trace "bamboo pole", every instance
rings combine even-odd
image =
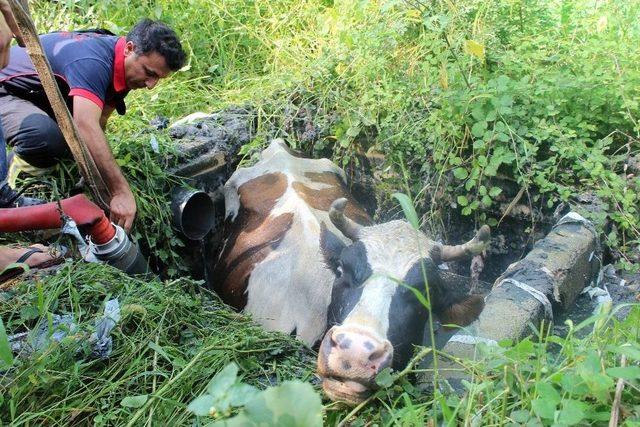
[[[34,65],[51,106],[58,124],[84,179],[88,186],[95,202],[102,208],[108,211],[111,195],[87,147],[82,140],[73,121],[64,99],[59,89],[54,76],[39,39],[34,25],[29,15],[18,0],[8,0],[18,26],[22,34],[26,49]]]

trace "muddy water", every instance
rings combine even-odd
[[[578,296],[572,308],[557,315],[554,321],[553,335],[566,336],[569,331],[569,327],[564,323],[569,319],[576,325],[598,312],[600,302],[597,296],[591,296],[586,292]],[[622,304],[632,303],[636,302],[637,290],[634,283],[632,283],[619,277],[611,265],[603,267],[603,271],[600,275],[599,287],[607,290],[612,302],[612,306],[616,307]],[[625,319],[629,312],[631,307],[623,307],[616,310],[614,316],[619,320]],[[593,328],[587,327],[575,333],[579,337],[587,335]]]

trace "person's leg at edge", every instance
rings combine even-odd
[[[21,114],[12,113],[9,104],[23,106],[19,110],[25,111],[24,105],[20,102],[16,103],[15,98],[7,94],[4,88],[0,85],[0,208],[4,208],[36,205],[44,202],[30,197],[25,197],[18,195],[14,189],[10,186],[9,179],[9,165],[7,161],[7,141],[4,133],[2,116],[6,116],[10,118],[19,118]],[[51,130],[51,124],[45,120],[54,121],[46,115],[45,119],[40,114],[29,114],[29,120],[24,120],[25,124],[21,123],[12,127],[18,130],[17,134],[13,131],[14,140],[19,140],[23,141],[22,146],[28,147],[22,149],[28,152],[35,150],[37,156],[47,157],[39,152],[48,145],[36,142],[44,140],[42,136],[38,136],[33,123],[45,123],[44,130],[44,135],[49,134],[54,143],[59,145],[61,138],[64,145],[64,141],[57,126],[54,122],[55,129]],[[45,161],[52,162],[52,157],[49,155]],[[59,138],[55,133],[56,131],[60,134]],[[58,149],[63,154],[64,150]],[[36,141],[35,145],[32,141]]]
[[[33,252],[24,261],[29,267],[35,267],[52,260],[56,258],[58,254],[52,253],[48,247],[38,244],[27,248],[21,247],[0,246],[0,274],[10,265],[16,262],[30,252]],[[15,196],[15,193],[5,182],[7,174],[6,153],[6,147],[1,122],[0,125],[0,208],[12,207],[14,206],[5,206],[6,202]],[[5,201],[4,197],[8,198]]]
[[[58,258],[60,254],[50,247],[40,244],[35,244],[28,247],[22,247],[0,246],[0,274],[10,265],[20,260],[20,258],[31,252],[31,254],[22,262],[30,267],[36,267],[49,262]]]

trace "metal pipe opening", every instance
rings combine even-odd
[[[215,220],[215,209],[213,201],[207,193],[202,191],[184,188],[178,188],[173,190],[172,195],[172,203],[171,207],[173,216],[173,224],[177,230],[190,240],[200,240],[208,234],[214,226]]]

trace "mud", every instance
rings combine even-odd
[[[618,274],[613,266],[609,264],[602,268],[597,281],[596,285],[607,292],[614,310],[614,317],[619,320],[623,320],[629,313],[632,307],[617,307],[625,304],[637,302],[638,292],[637,285],[640,283],[633,279],[629,282],[621,277],[636,277],[637,275],[631,276],[627,273]],[[568,319],[575,325],[577,325],[599,311],[600,304],[608,299],[607,297],[601,298],[591,295],[586,291],[578,296],[570,309],[560,313],[556,318],[552,332],[556,335],[564,337],[568,334],[570,328],[566,323]],[[587,327],[575,333],[578,337],[582,337],[586,335],[591,331],[591,327]]]
[[[177,166],[170,171],[174,174],[186,178],[191,186],[207,192],[214,202],[215,210],[215,219],[212,231],[201,242],[190,242],[183,236],[186,243],[182,258],[195,279],[207,279],[207,272],[203,266],[203,261],[217,256],[218,249],[222,238],[221,232],[224,213],[224,198],[222,194],[222,188],[237,166],[240,159],[238,154],[241,147],[251,141],[255,134],[255,115],[250,108],[234,107],[209,114],[195,113],[180,120],[169,127],[169,134],[176,143],[176,152],[174,162]],[[162,126],[167,124],[160,120],[157,125]]]
[[[170,137],[176,141],[177,153],[175,157],[175,162],[178,166],[171,171],[177,175],[191,179],[194,185],[203,190],[215,194],[232,173],[239,160],[238,153],[241,147],[251,141],[255,133],[255,117],[251,109],[238,107],[220,111],[211,114],[197,113],[186,117],[173,124],[169,129]]]

